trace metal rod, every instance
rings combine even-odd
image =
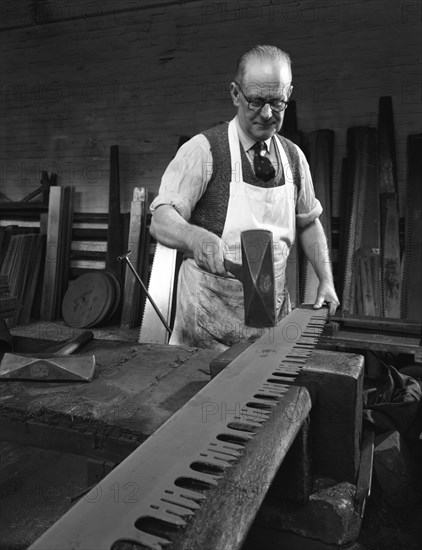
[[[118,261],[126,260],[127,263],[131,270],[142,287],[146,295],[150,301],[161,321],[166,329],[170,335],[172,334],[172,330],[171,330],[155,302],[154,300],[148,291],[144,283],[135,269],[128,257],[131,252],[129,250],[126,254],[117,258]]]

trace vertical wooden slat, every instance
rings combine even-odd
[[[392,100],[391,96],[379,97],[378,129],[379,141],[379,161],[380,193],[398,193],[397,171],[396,160],[395,137]]]
[[[51,187],[49,204],[46,251],[40,318],[47,321],[54,320],[60,315],[62,299],[67,287],[67,282],[71,240],[71,231],[73,216],[73,187]]]
[[[42,301],[43,282],[45,265],[46,245],[48,222],[48,213],[41,213],[40,218],[40,227],[41,247],[41,251],[40,256],[41,260],[39,275],[35,293],[31,314],[32,319],[40,319],[40,313]]]
[[[142,278],[145,243],[146,227],[146,213],[147,191],[145,187],[139,188],[135,187],[133,193],[133,199],[131,205],[129,234],[127,250],[131,252],[130,260]],[[140,285],[130,270],[126,269],[124,288],[124,294],[121,318],[121,328],[131,328],[137,324],[139,325],[140,305],[140,298],[142,294],[140,291]]]
[[[380,181],[380,199],[382,227],[381,244],[381,271],[382,301],[383,315],[387,317],[400,318],[400,295],[401,273],[399,231],[399,216],[397,176],[395,150],[395,138],[392,100],[390,96],[380,97],[379,104],[378,132],[379,136],[379,153],[378,157]]]
[[[343,293],[343,310],[351,313],[355,312],[356,306],[355,302],[356,296],[356,269],[355,254],[361,248],[365,202],[366,184],[365,180],[368,154],[368,127],[355,127],[348,130],[348,147],[349,167],[351,180],[351,207],[349,213],[347,237],[345,256]]]
[[[379,261],[380,245],[380,214],[379,191],[378,162],[377,164],[378,139],[377,130],[374,128],[368,128],[367,140],[367,152],[365,174],[365,197],[363,221],[362,235],[359,259],[356,260],[361,263],[360,270],[358,269],[356,273],[357,277],[362,277],[360,282],[362,289],[362,304],[356,311],[358,314],[369,315],[381,314],[381,305],[382,299],[380,286],[377,284],[373,285],[373,280],[379,280],[381,274]]]
[[[60,228],[59,262],[56,276],[57,278],[57,288],[56,299],[54,309],[54,315],[56,319],[61,316],[61,307],[63,298],[68,286],[69,269],[70,261],[71,237],[73,221],[73,211],[74,191],[73,187],[68,186],[63,188],[61,207],[62,211]]]
[[[59,186],[51,188],[50,192],[48,216],[46,256],[45,261],[42,300],[40,315],[41,320],[52,321],[54,317],[56,294],[56,277],[59,254],[59,237],[61,217],[61,207],[63,188]]]
[[[405,244],[403,258],[403,272],[401,298],[401,315],[403,319],[422,321],[422,287],[421,283],[422,277],[422,157],[422,133],[408,136],[407,150],[408,160],[406,213]]]
[[[106,269],[112,271],[119,276],[121,275],[121,263],[117,261],[118,256],[122,253],[121,248],[120,206],[120,194],[119,171],[119,150],[117,144],[110,147],[110,168],[109,191],[109,204],[107,244],[106,265]]]
[[[399,215],[397,201],[397,197],[395,193],[381,193],[381,215],[382,235],[381,258],[381,269],[383,317],[400,318],[400,296],[401,274],[400,254],[399,231]]]
[[[317,261],[328,261],[331,247],[331,195],[334,134],[333,130],[323,129],[310,133],[308,143],[308,156],[310,168],[316,195],[323,207],[323,212],[320,218],[327,240],[328,250],[321,250],[318,244],[314,252]],[[310,261],[304,256],[301,268],[300,287],[301,303],[314,303],[317,295],[319,280]]]

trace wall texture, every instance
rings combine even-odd
[[[77,188],[76,207],[78,211],[107,211],[108,198],[109,152],[111,145],[119,144],[122,210],[128,210],[133,186],[146,186],[153,192],[157,191],[162,173],[175,151],[179,135],[192,135],[219,121],[230,119],[234,113],[228,92],[237,56],[255,43],[274,43],[289,52],[293,60],[294,98],[297,102],[299,129],[308,132],[322,127],[335,130],[334,215],[338,214],[340,200],[340,166],[346,151],[346,131],[349,126],[377,124],[378,98],[386,94],[393,97],[402,210],[406,176],[405,149],[407,134],[421,132],[422,85],[421,80],[421,2],[417,0],[302,0],[298,1],[276,0],[167,0],[84,2],[80,0],[6,0],[0,6],[1,112],[0,140],[1,192],[12,200],[19,200],[38,185],[41,171],[57,172],[60,185],[73,185]]]

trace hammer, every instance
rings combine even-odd
[[[92,340],[94,336],[91,331],[85,331],[78,336],[70,340],[62,347],[53,354],[37,354],[33,356],[25,354],[9,353],[5,353],[0,364],[0,379],[12,380],[61,381],[89,381],[93,378],[95,367],[95,355],[70,355],[75,351]]]
[[[226,270],[233,274],[243,284],[245,319],[245,325],[257,328],[273,327],[277,324],[275,290],[274,263],[272,233],[266,230],[249,230],[241,232],[242,265],[226,259],[224,262]]]

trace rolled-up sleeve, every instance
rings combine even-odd
[[[184,219],[189,220],[193,209],[205,191],[212,172],[212,157],[208,140],[202,134],[198,134],[181,146],[163,174],[158,194],[151,204],[150,209],[152,213],[160,206],[165,205],[173,206]]]
[[[296,207],[296,222],[299,227],[304,227],[320,216],[323,210],[321,204],[317,198],[316,198],[309,165],[304,154],[298,146],[297,148],[300,160],[300,174],[301,178]]]

